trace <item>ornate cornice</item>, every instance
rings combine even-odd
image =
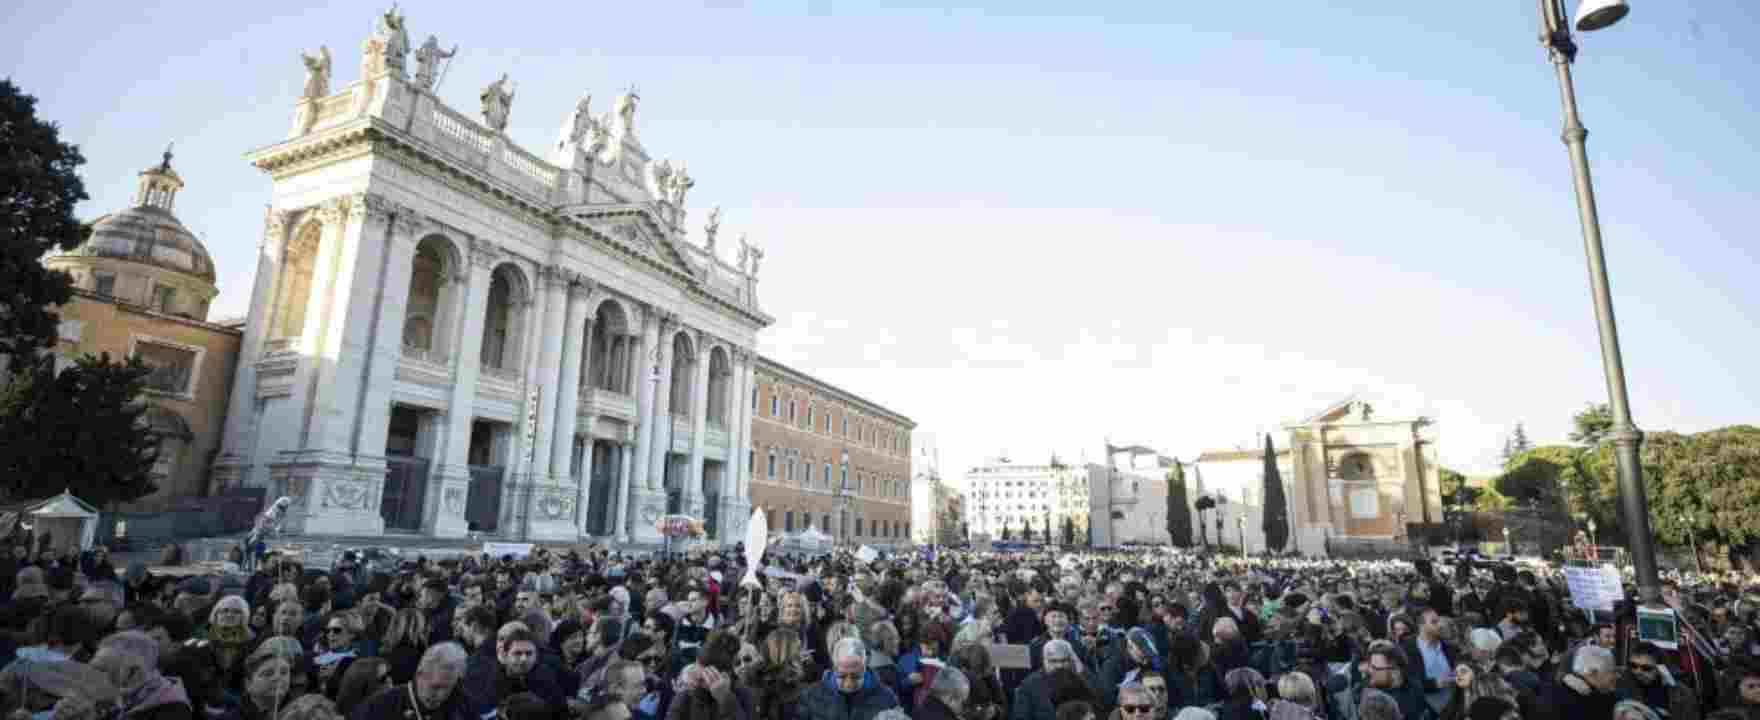
[[[470,262],[473,267],[491,269],[503,259],[506,255],[504,251],[492,242],[478,237],[471,242],[470,251]]]
[[[392,159],[405,169],[472,198],[492,210],[499,211],[552,235],[557,231],[593,245],[629,263],[658,274],[660,278],[684,291],[687,300],[714,308],[716,312],[732,320],[762,328],[774,324],[776,319],[745,303],[726,298],[708,288],[706,279],[698,276],[675,248],[665,251],[680,260],[678,265],[645,253],[599,231],[567,213],[568,209],[551,206],[549,197],[537,198],[494,178],[481,170],[454,162],[403,131],[373,117],[364,117],[343,125],[256,150],[246,156],[254,166],[279,179],[370,154]],[[611,214],[640,212],[653,228],[661,226],[645,209],[613,209]],[[670,246],[670,237],[659,242]]]
[[[414,240],[419,238],[434,224],[422,214],[407,206],[399,206],[393,221],[394,234]]]

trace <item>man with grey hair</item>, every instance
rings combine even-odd
[[[836,643],[831,653],[831,670],[802,693],[800,701],[800,720],[873,720],[881,712],[899,706],[898,697],[867,670],[868,650],[859,639],[845,638]]]
[[[1071,670],[1084,677],[1088,674],[1070,641],[1059,639],[1043,643],[1041,669],[1031,673],[1015,688],[1010,706],[1009,720],[1055,720],[1056,707],[1051,696],[1051,676],[1059,670]]]
[[[1589,644],[1578,647],[1570,664],[1570,672],[1562,676],[1559,682],[1544,689],[1532,717],[1540,720],[1569,718],[1610,717],[1618,698],[1615,692],[1620,676],[1613,654],[1603,647]]]
[[[378,718],[424,718],[428,720],[477,720],[469,713],[460,684],[466,670],[467,653],[458,643],[449,641],[430,647],[421,657],[414,677],[409,683],[386,688],[356,708],[350,720],[370,720]]]
[[[1132,681],[1122,684],[1118,689],[1118,709],[1120,716],[1123,720],[1150,720],[1154,715],[1156,706],[1153,696],[1141,682]]]
[[[970,682],[962,671],[950,665],[942,668],[935,675],[931,683],[927,697],[922,704],[915,709],[914,717],[918,720],[959,720],[970,693]]]

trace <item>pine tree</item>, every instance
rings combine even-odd
[[[1187,490],[1183,466],[1174,457],[1172,467],[1168,470],[1167,526],[1171,544],[1176,547],[1189,548],[1192,544],[1192,521],[1191,508],[1187,501]]]
[[[157,458],[158,440],[144,422],[148,406],[138,400],[152,369],[133,357],[125,363],[113,362],[106,353],[99,357],[83,356],[72,366],[56,374],[52,355],[19,370],[0,391],[0,436],[8,439],[0,445],[0,488],[14,498],[48,497],[65,490],[99,507],[135,500],[157,490],[150,473]]]
[[[1084,530],[1085,536],[1084,541],[1084,545],[1088,547],[1092,547],[1092,527],[1091,522],[1084,525]]]
[[[1072,517],[1066,516],[1064,521],[1063,530],[1063,544],[1067,546],[1074,546],[1074,525]]]
[[[1201,495],[1195,503],[1194,506],[1198,513],[1197,519],[1199,539],[1204,547],[1209,547],[1207,535],[1207,525],[1204,521],[1204,512],[1215,508],[1215,500],[1211,497],[1207,495]]]
[[[1271,436],[1267,433],[1265,442],[1263,474],[1264,490],[1264,506],[1262,514],[1262,528],[1268,550],[1272,552],[1282,552],[1289,538],[1288,506]]]
[[[1006,541],[1010,540],[1010,530],[1006,518],[1003,522],[1000,534],[1001,540]]]
[[[75,170],[85,162],[77,147],[60,141],[57,126],[35,117],[36,98],[22,93],[9,79],[0,79],[0,355],[27,356],[56,343],[59,317],[49,308],[66,303],[72,296],[71,278],[65,272],[48,270],[39,261],[52,250],[70,250],[78,246],[89,232],[74,216],[74,205],[88,197]]]
[[[1047,513],[1043,530],[1042,541],[1046,544],[1051,544],[1053,541],[1051,517],[1050,513]]]

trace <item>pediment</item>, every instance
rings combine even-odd
[[[591,206],[565,211],[569,216],[589,226],[602,235],[632,251],[692,278],[700,277],[700,269],[676,246],[674,238],[659,221],[653,209],[646,204],[614,206]]]

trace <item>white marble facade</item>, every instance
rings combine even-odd
[[[539,155],[517,146],[502,130],[516,100],[505,79],[483,90],[482,122],[443,104],[430,92],[439,55],[416,50],[413,74],[407,73],[404,21],[393,9],[363,46],[362,78],[330,91],[330,51],[305,57],[307,78],[288,138],[248,156],[274,183],[215,484],[257,486],[294,498],[287,528],[309,534],[370,535],[397,531],[456,538],[474,530],[493,536],[555,542],[588,538],[657,543],[653,520],[669,510],[704,517],[728,543],[741,537],[749,509],[747,454],[755,337],[771,321],[754,299],[761,251],[741,241],[737,263],[725,262],[713,248],[719,213],[710,212],[703,245],[688,242],[686,196],[694,182],[683,167],[652,159],[634,132],[638,96],[633,87],[618,97],[614,112],[592,117],[585,98],[564,122],[558,141]]]

